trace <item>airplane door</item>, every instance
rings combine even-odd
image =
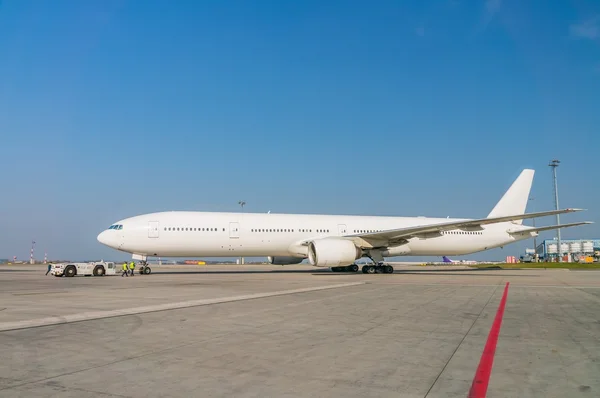
[[[338,228],[339,235],[343,235],[347,233],[347,229],[346,225],[342,224],[340,224],[339,223]]]
[[[239,224],[236,222],[230,222],[229,226],[229,230],[230,238],[232,239],[239,238]]]
[[[159,236],[159,222],[157,221],[151,221],[149,222],[148,237],[151,238],[158,238]]]

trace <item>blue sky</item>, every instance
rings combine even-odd
[[[238,200],[245,199],[247,212],[272,212],[485,217],[523,167],[536,168],[531,211],[553,209],[550,158],[562,160],[558,173],[561,206],[588,208],[585,213],[564,216],[561,221],[600,220],[597,155],[600,141],[600,3],[596,1],[524,2],[515,0],[461,1],[304,1],[300,2],[186,1],[0,1],[0,136],[1,140],[0,257],[27,258],[32,238],[41,257],[45,249],[51,258],[123,258],[96,241],[96,234],[118,219],[147,212],[165,210],[239,211]],[[562,231],[565,238],[600,238],[600,224]],[[472,256],[481,259],[521,254],[526,243]]]

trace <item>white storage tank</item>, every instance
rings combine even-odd
[[[569,249],[569,244],[567,243],[561,243],[561,253],[563,254],[568,253]]]
[[[551,243],[547,245],[547,253],[550,254],[556,254],[557,252],[557,244],[555,243]]]
[[[582,251],[582,246],[581,242],[571,242],[569,246],[570,246],[570,253],[581,253]]]
[[[592,241],[584,241],[583,244],[583,252],[586,253],[593,253],[594,246]]]

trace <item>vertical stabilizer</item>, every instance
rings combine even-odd
[[[525,212],[532,184],[535,171],[531,169],[524,169],[506,192],[487,217],[489,218],[507,216],[511,215],[524,214]],[[522,224],[522,220],[517,220],[513,223]]]

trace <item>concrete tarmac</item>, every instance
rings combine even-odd
[[[422,267],[397,265],[395,275],[340,274],[305,266],[211,266],[153,267],[152,275],[60,278],[45,275],[43,266],[7,265],[0,268],[0,397],[315,397],[467,397],[506,283],[510,284],[487,397],[600,397],[600,271],[528,270],[477,270],[459,266]]]

